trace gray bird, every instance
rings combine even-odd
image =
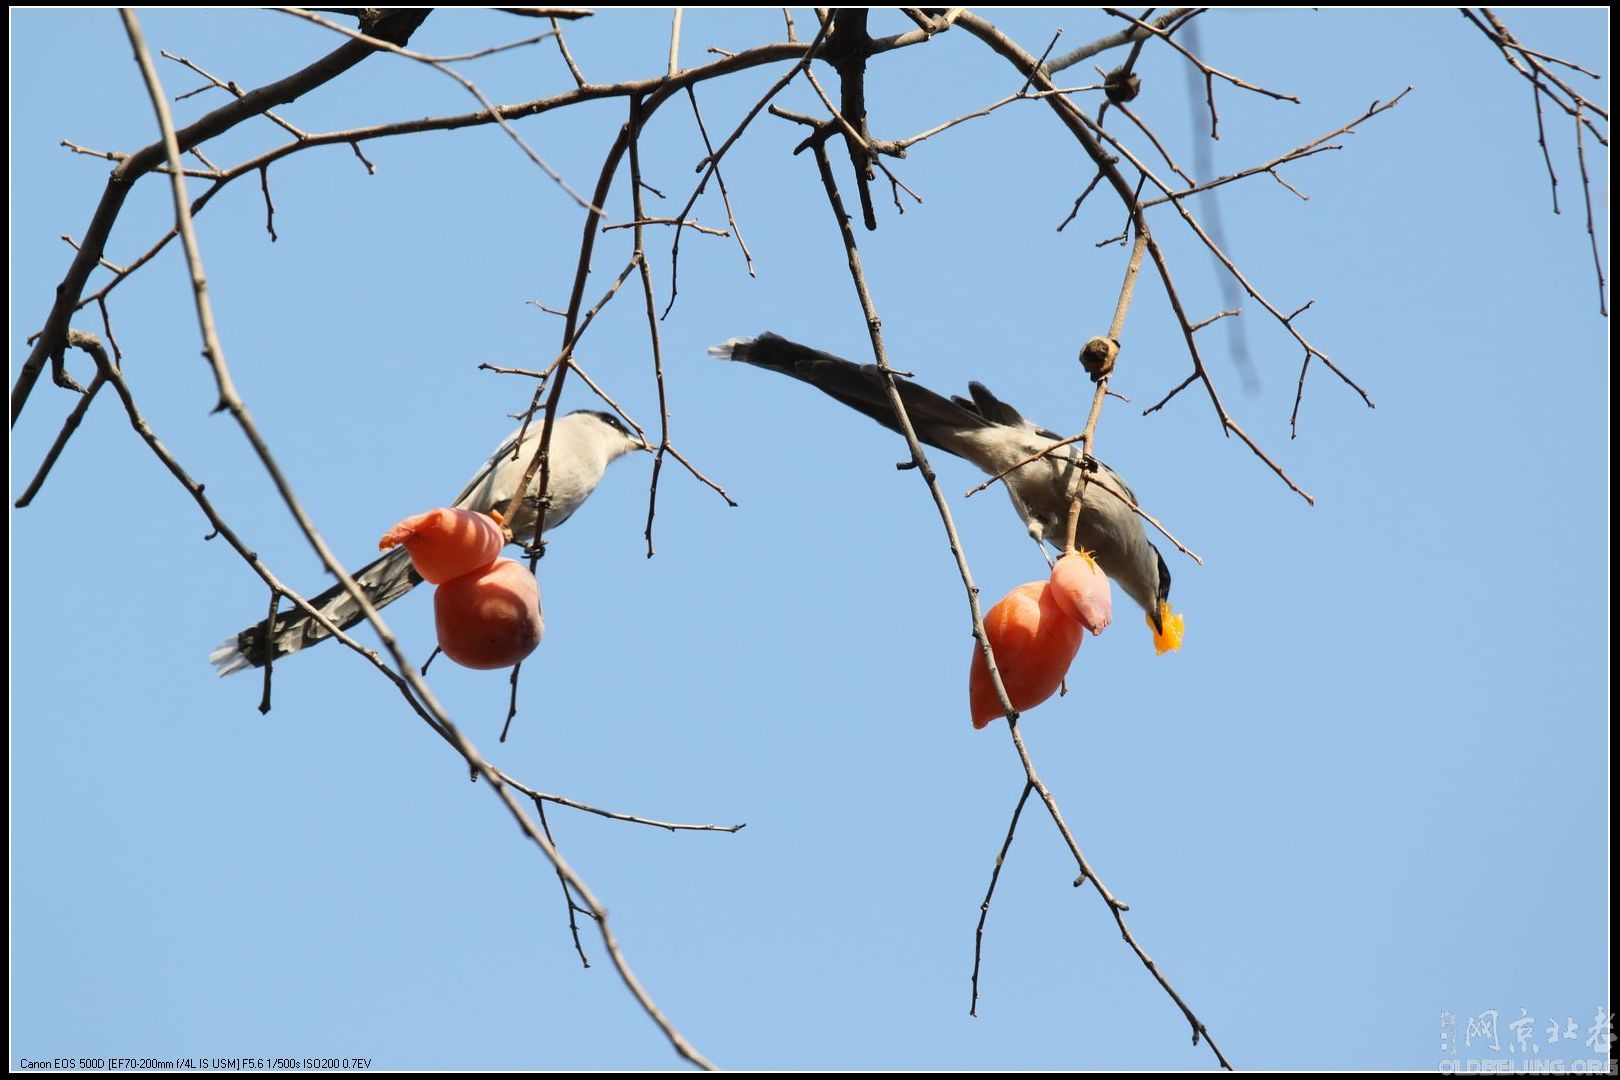
[[[545,519],[546,532],[566,522],[595,490],[609,464],[630,451],[648,449],[642,439],[628,431],[617,417],[605,412],[579,410],[560,417],[550,445],[549,507]],[[513,450],[522,429],[511,434],[467,484],[452,505],[457,508],[504,513],[542,437],[545,426],[542,420],[532,422],[515,455]],[[422,581],[401,545],[351,575],[378,609],[401,597]],[[267,620],[228,638],[209,656],[221,676],[265,664],[266,656]],[[276,617],[274,630],[269,635],[276,659],[322,641],[331,634],[312,617],[296,609]],[[312,605],[342,630],[361,622],[362,612],[340,584],[309,600]],[[531,541],[538,514],[539,471],[510,525],[517,542]]]
[[[1102,462],[1086,458],[1070,443],[1010,472],[1004,480],[1014,505],[1033,536],[1060,548],[1065,538],[1069,508],[1085,469],[1089,474],[1076,544],[1092,552],[1099,566],[1146,612],[1156,631],[1163,632],[1161,604],[1168,600],[1171,576],[1161,554],[1146,536],[1140,519],[1118,495],[1137,503],[1135,495],[1121,477]],[[969,383],[970,399],[941,396],[903,377],[894,382],[919,440],[964,459],[993,477],[1064,438],[1032,423],[979,382]],[[716,358],[742,362],[799,379],[892,430],[899,431],[882,374],[875,365],[860,365],[768,333],[750,340],[733,339],[708,350]]]

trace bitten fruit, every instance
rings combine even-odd
[[[1168,651],[1177,651],[1181,648],[1185,631],[1184,618],[1181,614],[1172,612],[1169,601],[1161,601],[1160,610],[1160,618],[1163,628],[1162,634],[1149,617],[1148,623],[1153,633],[1156,652],[1161,655]]]
[[[524,565],[509,559],[498,559],[490,565],[441,584],[434,594],[435,622],[440,647],[451,660],[469,668],[488,670],[512,666],[532,653],[543,636],[539,591],[535,578]]]
[[[403,543],[418,573],[429,583],[442,584],[488,565],[497,558],[506,540],[499,518],[469,510],[438,508],[403,520],[384,534],[379,543],[379,550],[387,550]]]
[[[1089,553],[1070,549],[1055,565],[1050,579],[1056,601],[1068,615],[1081,623],[1096,636],[1112,622],[1112,595],[1110,581]]]
[[[991,609],[983,621],[1006,692],[1014,708],[1021,712],[1043,703],[1056,692],[1079,649],[1083,635],[1083,626],[1061,608],[1048,581],[1019,585]],[[974,728],[983,728],[992,720],[1004,714],[981,649],[975,641],[970,674],[970,709]]]

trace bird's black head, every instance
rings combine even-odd
[[[592,416],[597,418],[609,426],[628,436],[631,434],[620,419],[610,412],[597,410],[576,410],[577,412]]]
[[[1162,555],[1155,546],[1150,544],[1154,551],[1157,562],[1158,576],[1157,604],[1149,616],[1157,631],[1162,635],[1163,629],[1161,612],[1168,601],[1171,582],[1171,576],[1166,563]]]
[[[649,449],[642,436],[629,430],[618,416],[610,412],[598,410],[576,410],[573,415],[588,415],[599,420],[604,424],[622,435],[639,449]]]

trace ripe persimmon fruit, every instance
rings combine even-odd
[[[1112,622],[1112,594],[1110,581],[1089,553],[1071,549],[1057,561],[1050,578],[1056,601],[1064,611],[1096,635]]]
[[[498,518],[464,509],[437,508],[401,521],[382,536],[378,550],[388,550],[400,544],[405,546],[418,573],[429,583],[441,584],[488,565],[496,559],[507,540]]]
[[[1058,689],[1084,638],[1082,625],[1062,609],[1048,581],[1023,584],[1007,594],[986,614],[984,625],[1004,687],[1015,710],[1023,712],[1049,699]],[[970,672],[970,710],[974,728],[981,728],[1003,713],[982,650],[975,641]]]
[[[512,666],[530,655],[540,642],[544,631],[537,581],[524,565],[509,559],[499,559],[487,566],[438,585],[434,598],[435,622],[439,644],[445,655],[458,664],[484,671]]]

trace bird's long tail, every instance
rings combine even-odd
[[[708,349],[711,356],[721,359],[740,361],[802,380],[893,431],[900,432],[882,373],[875,365],[860,365],[767,332],[752,340],[734,339]],[[986,417],[905,378],[895,378],[895,384],[918,438],[931,446],[960,456],[964,454],[962,436],[986,427]]]
[[[209,655],[221,676],[252,667],[263,667],[267,658],[267,642],[274,648],[273,656],[277,659],[328,638],[331,633],[311,616],[297,609],[276,616],[273,630],[263,621],[228,639]],[[389,552],[352,575],[373,605],[380,608],[401,597],[422,581],[403,546]],[[335,625],[345,630],[361,621],[363,616],[358,606],[339,583],[311,599],[310,603]]]

